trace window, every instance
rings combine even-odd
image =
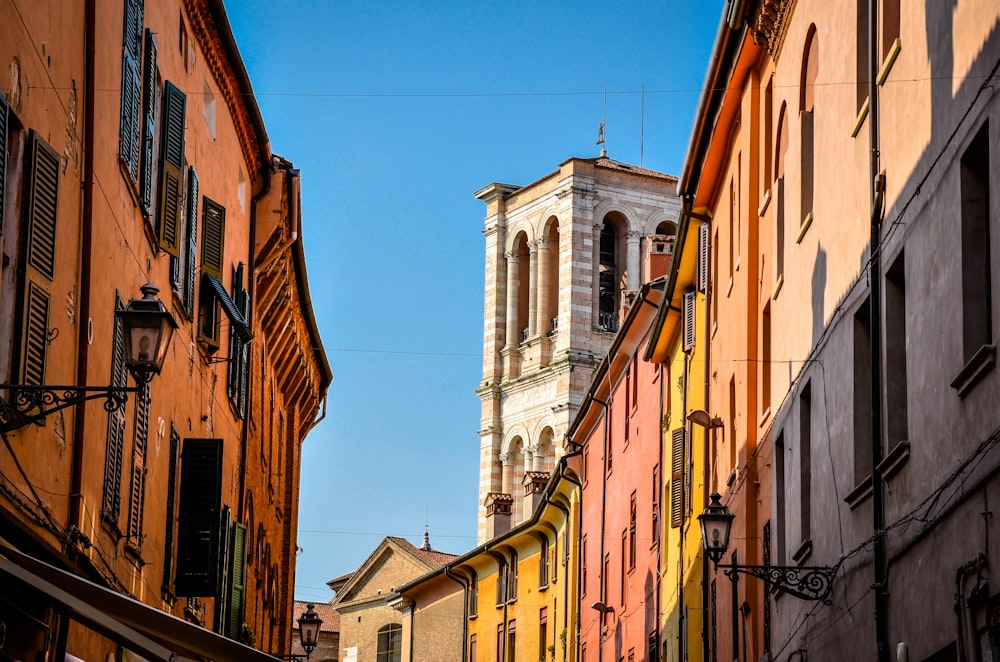
[[[886,274],[885,300],[886,348],[886,410],[888,438],[886,447],[889,451],[898,443],[908,439],[907,406],[906,327],[905,254],[901,252]]]
[[[995,363],[995,348],[993,344],[991,311],[992,291],[990,248],[990,190],[989,137],[988,124],[984,124],[962,156],[960,164],[961,223],[962,317],[963,326],[962,349],[965,368],[952,384],[962,396]]]
[[[628,534],[628,530],[623,528],[621,536],[621,544],[619,560],[620,572],[620,580],[619,584],[621,605],[624,605],[626,601],[626,566]]]
[[[469,641],[469,655],[468,659],[471,661],[477,660],[477,638],[476,634],[471,634]]]
[[[728,418],[729,425],[728,429],[729,459],[729,467],[731,472],[735,473],[738,469],[737,446],[737,415],[736,386],[735,375],[733,375],[729,383],[728,394],[729,413]]]
[[[857,20],[856,41],[856,72],[855,76],[856,84],[856,111],[860,115],[865,103],[868,99],[868,89],[870,77],[869,55],[868,51],[869,41],[869,0],[856,0],[856,16]]]
[[[175,558],[175,537],[177,510],[177,481],[180,457],[180,439],[179,434],[175,426],[171,423],[170,437],[166,510],[166,529],[165,534],[163,574],[161,588],[161,593],[168,602],[172,602],[174,596],[173,585],[174,577],[173,577]]]
[[[121,100],[119,157],[124,168],[130,175],[133,183],[138,183],[139,177],[142,98],[142,81],[140,73],[140,64],[142,56],[144,0],[125,0],[124,9]]]
[[[120,408],[108,413],[108,420],[106,438],[106,452],[101,514],[103,519],[117,530],[120,512],[120,493],[124,458],[125,412]],[[116,316],[114,322],[110,384],[116,387],[126,387],[127,373],[125,366],[124,329],[120,318]],[[125,305],[120,295],[116,295],[115,311],[124,309]]]
[[[652,545],[658,545],[660,536],[659,528],[660,501],[660,493],[661,489],[660,482],[660,471],[659,464],[655,464],[652,471],[651,512],[651,520],[652,528],[651,535]]]
[[[378,629],[376,662],[400,662],[401,658],[402,642],[402,627],[398,624],[388,624]]]
[[[853,378],[854,384],[853,395],[854,455],[854,485],[857,486],[870,477],[872,468],[872,435],[873,431],[872,394],[872,367],[870,313],[870,297],[867,297],[856,312],[854,318],[854,371]]]
[[[599,248],[599,327],[606,331],[613,332],[617,330],[618,321],[617,317],[618,297],[618,233],[616,227],[606,218],[601,229]]]
[[[557,582],[558,570],[558,558],[559,540],[558,535],[556,535],[551,546],[551,552],[549,564],[549,570],[550,580],[553,584]]]
[[[770,304],[768,303],[764,308],[761,317],[761,393],[760,398],[761,416],[768,411],[770,406],[771,386],[771,317]]]
[[[189,319],[194,319],[198,237],[197,239],[199,201],[199,180],[195,168],[190,166],[187,173],[187,189],[185,209],[185,219],[181,241],[181,250],[178,257],[171,256],[171,281],[174,291],[177,292],[184,304],[184,311]]]
[[[184,439],[181,468],[178,525],[176,595],[183,597],[214,597],[218,586],[222,485],[222,439]],[[265,555],[270,563],[270,545]]]
[[[547,607],[541,607],[539,615],[539,636],[538,659],[542,661],[547,660]]]
[[[159,210],[157,225],[157,236],[159,248],[165,251],[175,258],[180,257],[181,225],[183,198],[184,136],[186,109],[186,95],[169,81],[164,84],[163,96],[164,109]]]
[[[500,560],[498,563],[498,568],[496,584],[496,606],[500,607],[507,601],[507,589],[508,573],[506,561]]]
[[[220,347],[220,326],[222,310],[241,327],[247,327],[231,299],[221,283],[224,254],[225,208],[204,195],[203,199],[201,270],[204,282],[209,287],[201,287],[199,306],[198,340],[208,350],[213,352]]]
[[[813,212],[814,170],[814,158],[815,94],[818,64],[818,49],[815,25],[809,27],[804,51],[800,85],[801,153],[800,163],[801,177],[801,213],[803,227],[808,224],[807,218]]]
[[[228,378],[228,395],[240,418],[245,417],[249,374],[248,362],[249,358],[249,345],[244,339],[249,330],[241,329],[237,324],[231,324],[230,331],[229,363]],[[244,266],[241,262],[233,273],[233,292],[232,301],[244,322],[249,319],[249,298],[247,290],[243,287],[244,275]]]
[[[239,641],[242,639],[242,630],[244,618],[246,587],[247,526],[241,523],[236,523],[233,527],[231,545],[231,565],[229,569],[229,577],[228,608],[226,628],[226,636],[231,639]]]
[[[549,580],[549,543],[547,537],[543,534],[540,542],[539,565],[539,587],[543,588],[548,586]]]
[[[139,182],[140,200],[144,215],[148,218],[152,218],[153,214],[152,200],[154,180],[154,165],[155,109],[157,78],[156,60],[157,56],[157,49],[152,31],[146,29],[145,34],[143,58],[142,99],[142,140],[140,153],[141,163],[141,178]]]
[[[800,434],[799,438],[800,456],[800,508],[801,512],[800,527],[800,535],[803,543],[811,539],[811,445],[812,419],[811,396],[811,384],[807,383],[804,387],[799,397],[800,413]]]
[[[636,492],[632,491],[630,498],[630,515],[628,531],[628,567],[630,570],[635,568],[636,562],[636,527],[637,513]]]
[[[507,662],[517,662],[516,653],[516,622],[512,620],[508,622],[507,635],[506,658]]]
[[[587,550],[587,537],[585,533],[581,539],[581,595],[586,595],[588,583],[587,582],[587,563],[588,559]]]
[[[497,627],[496,650],[496,662],[504,662],[505,625],[501,622]]]
[[[883,62],[888,57],[894,43],[900,36],[900,0],[882,0],[881,13],[882,22],[881,43],[881,54]]]
[[[603,560],[602,577],[602,597],[606,605],[610,601],[609,597],[610,587],[610,554],[606,554]]]
[[[694,350],[696,341],[696,316],[695,307],[697,294],[693,291],[688,291],[683,296],[683,351],[688,353]]]
[[[778,289],[778,282],[783,280],[783,275],[785,251],[785,197],[784,182],[786,157],[788,142],[788,123],[785,103],[782,103],[779,113],[775,150],[775,169],[774,173],[775,183],[775,246],[776,296]]]
[[[508,568],[507,595],[508,602],[516,600],[518,596],[518,567],[519,565],[517,552],[512,551]]]
[[[214,141],[216,137],[216,100],[207,80],[204,82],[203,103],[203,109],[208,135]]]
[[[785,452],[786,448],[783,431],[777,435],[774,448],[775,470],[775,476],[777,537],[776,541],[777,563],[782,565],[787,563],[786,544],[786,471]]]
[[[472,574],[469,582],[468,605],[468,613],[470,618],[478,617],[478,602],[479,596],[478,577],[476,574]]]

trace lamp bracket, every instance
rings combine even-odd
[[[56,412],[89,400],[104,399],[104,409],[110,413],[123,409],[127,402],[129,393],[137,393],[140,387],[120,386],[51,386],[0,384],[0,390],[6,391],[8,398],[0,398],[0,432],[6,433],[40,421]]]
[[[826,605],[832,604],[829,597],[832,587],[832,582],[836,574],[836,568],[821,566],[792,566],[716,564],[716,568],[720,568],[735,582],[738,574],[746,574],[762,580],[779,590],[804,600],[813,601],[821,601]]]

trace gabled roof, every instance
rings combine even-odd
[[[383,563],[394,555],[399,555],[417,566],[414,577],[445,565],[457,556],[431,549],[418,548],[403,537],[386,536],[355,572],[342,584],[331,604],[335,607],[347,603],[376,576]],[[331,586],[342,581],[346,576],[327,582]]]

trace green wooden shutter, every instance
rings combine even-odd
[[[106,457],[101,512],[104,517],[117,525],[120,513],[120,489],[123,466],[123,453],[125,426],[125,413],[121,408],[108,413],[108,421],[106,437]],[[114,325],[110,382],[112,386],[121,387],[126,386],[127,374],[125,366],[124,328],[120,320],[116,315]],[[125,304],[121,297],[117,294],[115,310],[124,310]]]
[[[682,427],[672,430],[671,459],[671,527],[680,527],[684,510],[684,455],[685,431]]]
[[[233,530],[233,539],[231,551],[232,564],[230,572],[231,586],[231,592],[229,598],[229,613],[228,626],[226,635],[231,639],[242,640],[242,626],[244,620],[247,528],[244,524],[236,523]]]
[[[4,197],[6,175],[7,155],[7,150],[9,126],[9,107],[2,91],[0,91],[0,235],[3,235],[5,195]]]
[[[199,182],[196,170],[191,165],[188,175],[187,210],[186,208],[187,236],[186,275],[183,286],[183,298],[186,313],[190,319],[194,319],[195,299],[196,271],[197,264],[196,260],[198,240],[197,236],[199,201]]]
[[[20,381],[25,384],[44,384],[47,351],[51,285],[54,274],[55,248],[58,202],[59,155],[33,130],[30,137],[24,248],[24,291],[21,310]]]
[[[182,458],[177,550],[177,568],[174,592],[181,597],[215,597],[218,593],[222,479],[222,453],[223,447],[221,439],[184,439]]]
[[[207,197],[204,197],[202,240],[202,258],[201,263],[202,273],[213,276],[220,280],[222,279],[224,252],[225,208]]]
[[[155,102],[157,77],[156,73],[157,47],[151,31],[147,29],[145,34],[143,60],[142,99],[142,108],[143,130],[141,152],[141,167],[140,198],[146,217],[152,217],[153,211],[152,204],[154,140],[155,128]]]
[[[182,170],[184,163],[184,135],[186,112],[186,95],[168,81],[164,86],[163,150],[161,164],[160,206],[157,229],[159,247],[174,257],[179,257],[181,233],[181,206],[183,202],[183,181]]]

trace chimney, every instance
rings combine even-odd
[[[484,504],[486,509],[487,529],[488,538],[492,539],[505,533],[511,529],[511,517],[513,498],[510,494],[492,492],[487,494]]]
[[[539,471],[530,471],[526,473],[523,481],[524,491],[524,513],[526,519],[534,513],[539,504],[543,501],[545,489],[550,477],[549,472]]]
[[[642,272],[642,282],[647,283],[666,275],[669,271],[671,258],[673,253],[675,236],[671,235],[648,235],[646,243],[647,250]]]

